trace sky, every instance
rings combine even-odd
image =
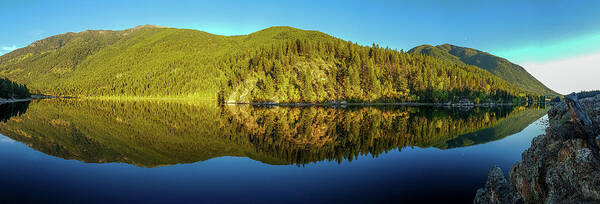
[[[569,1],[557,0],[505,0],[501,1],[481,0],[456,0],[384,1],[380,0],[366,1],[347,0],[343,1],[234,1],[230,0],[210,1],[176,1],[130,0],[79,1],[26,0],[14,1],[0,0],[0,17],[2,30],[0,34],[0,54],[4,54],[43,38],[67,32],[78,32],[90,29],[120,30],[146,24],[202,30],[211,33],[225,35],[236,35],[247,34],[273,26],[290,26],[302,29],[319,31],[364,45],[378,44],[382,46],[405,51],[422,44],[436,45],[446,43],[478,49],[503,57],[522,66],[550,88],[562,94],[583,90],[600,89],[600,83],[593,83],[600,75],[600,1],[594,0]]]

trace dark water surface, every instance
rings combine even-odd
[[[506,173],[529,145],[532,138],[543,133],[546,108],[534,107],[516,107],[455,109],[426,107],[366,107],[341,109],[318,107],[290,108],[270,108],[246,106],[218,106],[212,102],[172,101],[109,101],[73,100],[46,100],[0,106],[0,202],[69,203],[310,203],[415,203],[448,202],[471,203],[477,188],[484,185],[488,168],[498,164]]]

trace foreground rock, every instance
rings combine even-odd
[[[515,190],[505,178],[501,169],[497,166],[496,166],[489,170],[488,179],[486,183],[484,188],[478,189],[476,197],[474,202],[477,203],[523,203],[522,198]]]
[[[549,125],[545,135],[538,136],[533,139],[531,147],[522,153],[522,161],[514,165],[509,173],[509,182],[505,184],[502,182],[503,176],[499,168],[490,170],[486,187],[478,190],[474,203],[517,203],[521,202],[530,203],[600,203],[600,162],[597,148],[600,138],[600,127],[600,96],[579,100],[579,107],[567,100],[556,105],[548,112]]]

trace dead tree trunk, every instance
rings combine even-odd
[[[565,102],[567,103],[572,121],[572,122],[577,133],[579,135],[588,143],[588,145],[593,152],[594,155],[598,160],[599,156],[599,150],[598,146],[595,141],[596,136],[595,129],[596,131],[595,125],[588,115],[584,111],[583,107],[581,106],[575,93],[565,96]]]

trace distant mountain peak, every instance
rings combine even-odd
[[[408,53],[418,53],[434,57],[443,59],[457,63],[462,63],[475,66],[484,69],[501,78],[511,83],[515,84],[527,92],[532,93],[550,95],[558,95],[557,93],[547,87],[535,78],[522,67],[505,59],[486,52],[471,48],[458,46],[446,43],[437,46],[425,45],[421,45],[411,49]]]
[[[294,28],[296,27],[286,26],[274,26],[270,27],[263,29],[257,32],[265,31],[274,30],[301,30],[303,29]]]
[[[295,39],[306,38],[312,39],[316,38],[327,39],[333,37],[329,35],[318,31],[300,29],[288,26],[275,26],[263,29],[245,36],[248,38],[261,38],[265,40]]]
[[[285,32],[302,32],[303,30],[287,26],[272,26],[274,27],[269,27],[252,33],[248,35],[264,35],[275,34]]]
[[[134,30],[146,28],[171,28],[166,26],[162,26],[154,25],[147,24],[145,25],[139,25],[132,28],[126,30]]]

